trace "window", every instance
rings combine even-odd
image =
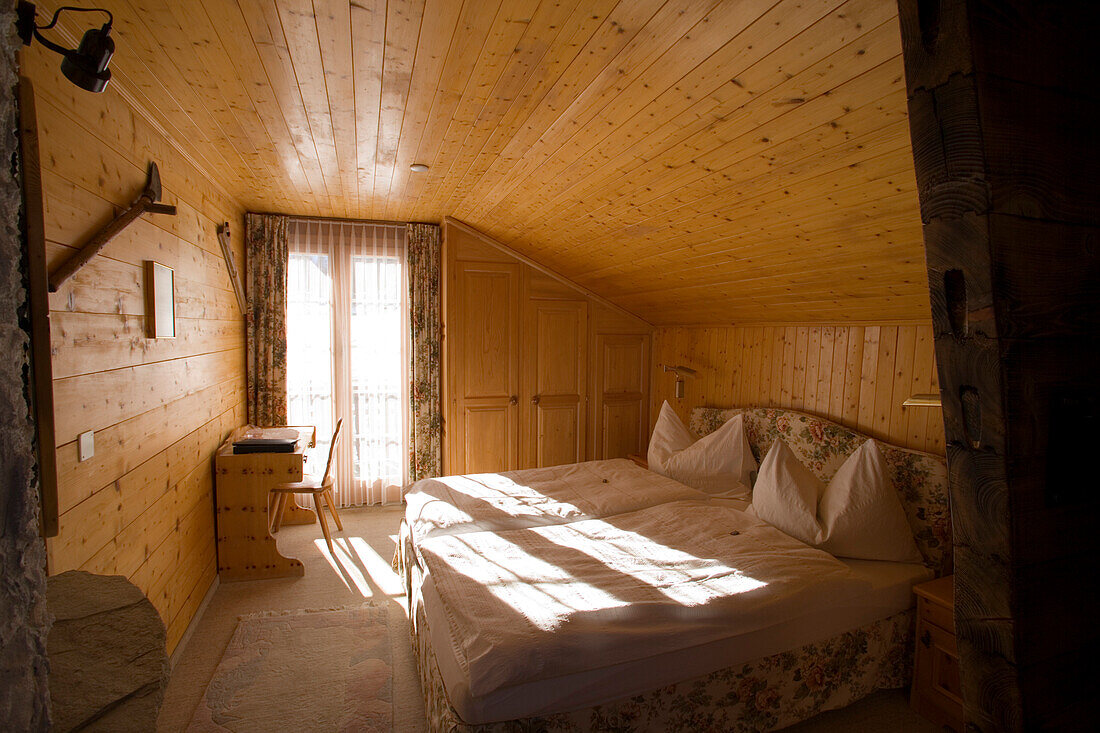
[[[333,221],[295,220],[289,224],[288,308],[288,413],[291,424],[316,425],[319,445],[311,458],[311,472],[321,473],[336,419],[344,418],[344,433],[335,459],[338,503],[344,506],[400,501],[406,477],[408,395],[407,292],[404,226]]]

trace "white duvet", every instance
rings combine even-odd
[[[580,519],[605,517],[673,501],[705,498],[706,494],[642,468],[627,459],[613,459],[510,472],[451,476],[422,480],[414,484],[406,495],[406,519],[416,546],[428,536],[487,530],[496,531],[566,523]]]
[[[484,695],[506,685],[558,676],[656,655],[754,631],[806,614],[807,609],[828,609],[870,589],[870,585],[829,554],[816,550],[725,504],[705,499],[664,504],[609,518],[503,532],[481,532],[433,536],[419,545],[421,556],[449,624],[449,639],[473,696]]]

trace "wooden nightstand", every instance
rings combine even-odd
[[[948,576],[914,586],[914,591],[918,597],[914,673],[910,706],[919,714],[938,725],[961,733],[963,729],[963,706],[954,620],[954,599],[953,576]]]

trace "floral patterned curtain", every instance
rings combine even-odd
[[[406,231],[410,316],[410,412],[409,483],[428,477],[440,476],[442,467],[441,365],[441,313],[440,308],[441,248],[439,227],[431,224],[409,223]]]
[[[246,329],[247,404],[249,423],[259,426],[278,426],[287,424],[287,344],[286,313],[288,245],[286,216],[247,213],[246,218]]]

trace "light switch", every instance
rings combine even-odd
[[[78,442],[78,458],[81,463],[94,455],[94,431],[88,431],[79,435]]]

